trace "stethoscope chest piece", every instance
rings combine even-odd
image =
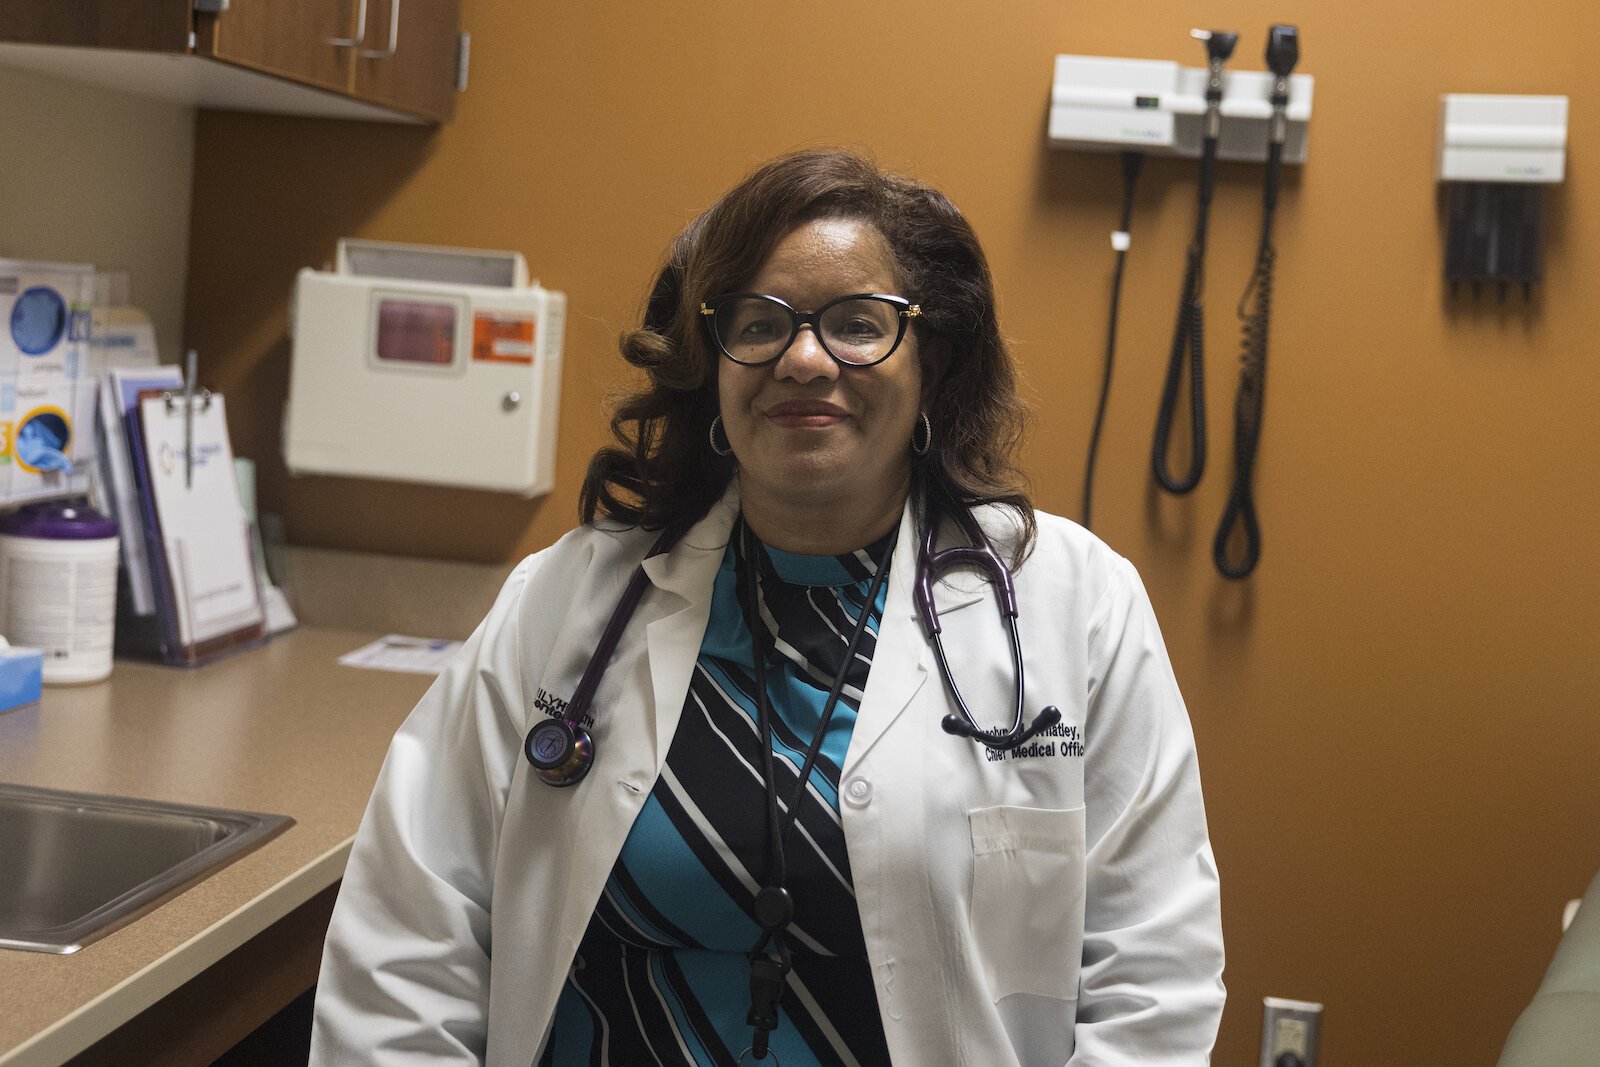
[[[589,733],[581,727],[559,718],[548,718],[534,725],[526,735],[524,750],[536,776],[549,785],[560,787],[575,785],[586,775],[594,761],[594,745]]]

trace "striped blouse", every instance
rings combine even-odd
[[[542,1065],[734,1065],[750,1043],[748,953],[760,933],[752,907],[769,865],[751,641],[741,608],[740,555],[730,543],[716,579],[708,627],[663,773],[634,824],[606,885],[560,997]],[[887,1064],[888,1055],[865,950],[839,812],[838,780],[869,670],[887,585],[884,581],[811,774],[794,830],[787,839],[788,884],[796,912],[788,934],[793,963],[770,1044],[783,1066]],[[777,796],[788,802],[887,538],[849,555],[813,557],[759,548],[760,619],[774,639],[767,669]]]

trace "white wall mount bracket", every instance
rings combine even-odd
[[[1054,147],[1095,151],[1141,150],[1149,153],[1199,158],[1203,144],[1207,69],[1180,66],[1177,62],[1077,55],[1056,56],[1048,128],[1049,143]],[[1219,159],[1250,162],[1266,162],[1273,77],[1268,71],[1226,70],[1223,75],[1222,124],[1217,153]],[[1294,164],[1304,163],[1314,84],[1310,74],[1292,74],[1289,79],[1288,126],[1282,161]]]

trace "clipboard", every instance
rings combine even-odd
[[[222,395],[205,392],[187,399],[181,392],[153,390],[140,392],[135,423],[130,423],[130,443],[149,490],[143,501],[163,661],[178,665],[195,665],[264,640],[266,615],[256,576],[248,522],[238,491]]]

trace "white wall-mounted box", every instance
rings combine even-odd
[[[290,472],[382,479],[514,493],[531,498],[553,488],[566,296],[527,281],[526,265],[519,254],[342,241],[338,269],[332,272],[300,271],[295,291],[291,383],[285,418],[284,453]]]
[[[1568,119],[1568,98],[1564,96],[1473,94],[1444,94],[1440,103],[1440,129],[1437,175],[1439,181],[1478,181],[1524,183],[1555,183],[1563,181]]]

